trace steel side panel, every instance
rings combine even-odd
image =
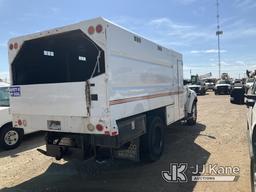
[[[175,122],[175,106],[174,105],[170,105],[166,107],[166,117],[167,125],[171,124],[171,123]]]
[[[122,118],[127,117],[138,114],[154,109],[164,106],[171,105],[171,103],[174,107],[175,103],[175,96],[163,96],[165,97],[161,97],[150,99],[142,100],[124,103],[122,104],[111,105],[110,108],[112,116],[112,119],[117,120]],[[178,120],[179,119],[178,114],[174,114],[174,118]],[[172,112],[176,113],[176,109]]]
[[[182,55],[174,51],[163,48],[161,52],[157,48],[157,44],[150,41],[138,35],[129,32],[121,28],[118,28],[114,26],[110,26],[107,33],[108,53],[108,68],[109,80],[108,85],[109,99],[110,103],[114,103],[112,101],[143,97],[144,98],[149,97],[149,99],[137,100],[118,104],[110,105],[111,116],[113,121],[148,111],[154,109],[171,105],[173,105],[172,118],[174,121],[181,119],[184,113],[180,113],[180,109],[184,109],[184,107],[179,107],[178,97],[182,97],[183,95],[176,94],[167,96],[161,96],[154,98],[150,98],[151,95],[160,95],[164,93],[178,93],[180,88],[178,77],[182,78],[182,74],[178,76],[178,72],[182,72],[182,64],[177,71],[177,60],[182,60]],[[141,43],[134,42],[134,36],[137,36],[141,38]],[[182,98],[179,100],[183,101]]]
[[[12,114],[35,115],[39,115],[70,116],[79,116],[83,117],[87,116],[85,89],[85,82],[77,82],[73,83],[68,83],[48,84],[26,85],[20,86],[20,96],[10,98],[11,106],[11,112]]]

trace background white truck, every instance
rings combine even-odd
[[[97,156],[95,158],[110,157],[125,158],[134,160],[145,159],[152,161],[156,160],[162,155],[164,144],[164,133],[167,126],[179,120],[187,120],[188,124],[196,124],[197,112],[196,106],[197,98],[194,92],[183,86],[183,66],[182,55],[172,50],[165,48],[102,18],[98,18],[34,34],[11,39],[9,43],[9,58],[12,86],[10,90],[11,98],[11,110],[13,117],[13,126],[25,129],[29,128],[46,131],[46,151],[40,151],[48,155],[59,159],[68,155],[78,156],[84,159]]]
[[[4,149],[13,149],[17,147],[18,147],[22,140],[24,134],[27,134],[33,132],[33,129],[26,129],[25,131],[22,129],[14,128],[12,125],[12,116],[10,112],[9,101],[9,84],[2,82],[0,82],[0,146]]]
[[[20,143],[22,139],[23,135],[23,131],[24,130],[20,129],[13,128],[12,123],[12,117],[10,112],[9,101],[9,84],[2,82],[0,82],[0,147],[6,149],[12,149],[17,147]]]

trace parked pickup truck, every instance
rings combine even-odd
[[[195,84],[186,85],[192,90],[195,91],[196,94],[199,95],[205,95],[206,93],[206,87],[204,82],[202,81],[200,81]]]
[[[214,89],[215,95],[222,94],[227,94],[229,95],[231,90],[231,86],[230,81],[226,80],[221,80],[217,81],[217,82]]]
[[[208,78],[210,79],[205,79],[205,83],[206,89],[207,91],[211,89],[212,90],[214,90],[215,85],[215,81],[216,80],[212,79]]]
[[[165,131],[167,126],[179,120],[184,120],[191,125],[196,124],[197,114],[197,98],[194,92],[183,86],[183,62],[181,54],[150,41],[143,37],[118,26],[103,18],[97,18],[70,25],[30,35],[14,38],[9,41],[9,58],[12,80],[12,85],[10,90],[11,98],[11,108],[13,123],[15,127],[46,131],[46,151],[39,150],[44,154],[60,159],[66,156],[85,159],[104,156],[108,158],[114,157],[135,160],[144,159],[150,161],[156,161],[163,154]]]
[[[24,133],[27,134],[31,132],[33,132],[33,130],[21,129],[14,128],[12,125],[12,117],[10,112],[9,101],[9,84],[1,82],[0,83],[0,147],[4,148],[5,149],[11,149],[15,148],[21,143]]]

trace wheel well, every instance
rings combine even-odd
[[[253,130],[252,139],[254,142],[256,139],[256,125],[255,125]]]
[[[166,109],[165,107],[161,107],[161,108],[154,109],[149,111],[138,114],[131,116],[121,119],[116,120],[117,122],[124,121],[137,117],[141,116],[142,115],[146,115],[146,119],[148,119],[148,117],[155,116],[156,116],[160,117],[163,121],[164,122],[166,123],[167,122],[166,119]]]
[[[6,127],[10,127],[9,126],[13,127],[12,124],[12,122],[8,122],[4,124],[0,129],[1,132],[1,128],[2,129]],[[19,128],[20,132],[21,130],[24,135],[24,130],[21,128]]]
[[[147,117],[150,116],[157,116],[161,118],[162,118],[163,121],[166,122],[166,112],[165,107],[161,107],[163,108],[160,108],[149,111],[146,113]]]
[[[252,140],[251,138],[252,142],[251,140],[252,144],[251,142],[252,145],[253,151],[253,154],[256,149],[256,147],[254,147],[254,143],[256,142],[256,124],[253,129]],[[254,148],[255,148],[255,149],[254,150]]]
[[[12,122],[8,122],[4,124],[0,129],[7,127],[12,126]]]

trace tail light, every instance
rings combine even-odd
[[[89,26],[88,28],[88,32],[90,35],[94,34],[95,30],[96,29],[92,26]]]
[[[118,135],[117,131],[115,131],[111,133],[111,136],[115,136]]]
[[[13,49],[18,49],[19,46],[17,42],[15,42],[13,46],[15,48]]]
[[[100,24],[96,26],[96,31],[97,33],[101,33],[103,29],[102,24],[101,26]]]
[[[22,120],[20,118],[18,121],[18,125],[21,126],[22,124]]]
[[[98,131],[103,131],[103,125],[99,124],[98,125],[97,123],[96,128]]]
[[[12,43],[10,44],[9,45],[9,49],[12,50],[14,46]]]

